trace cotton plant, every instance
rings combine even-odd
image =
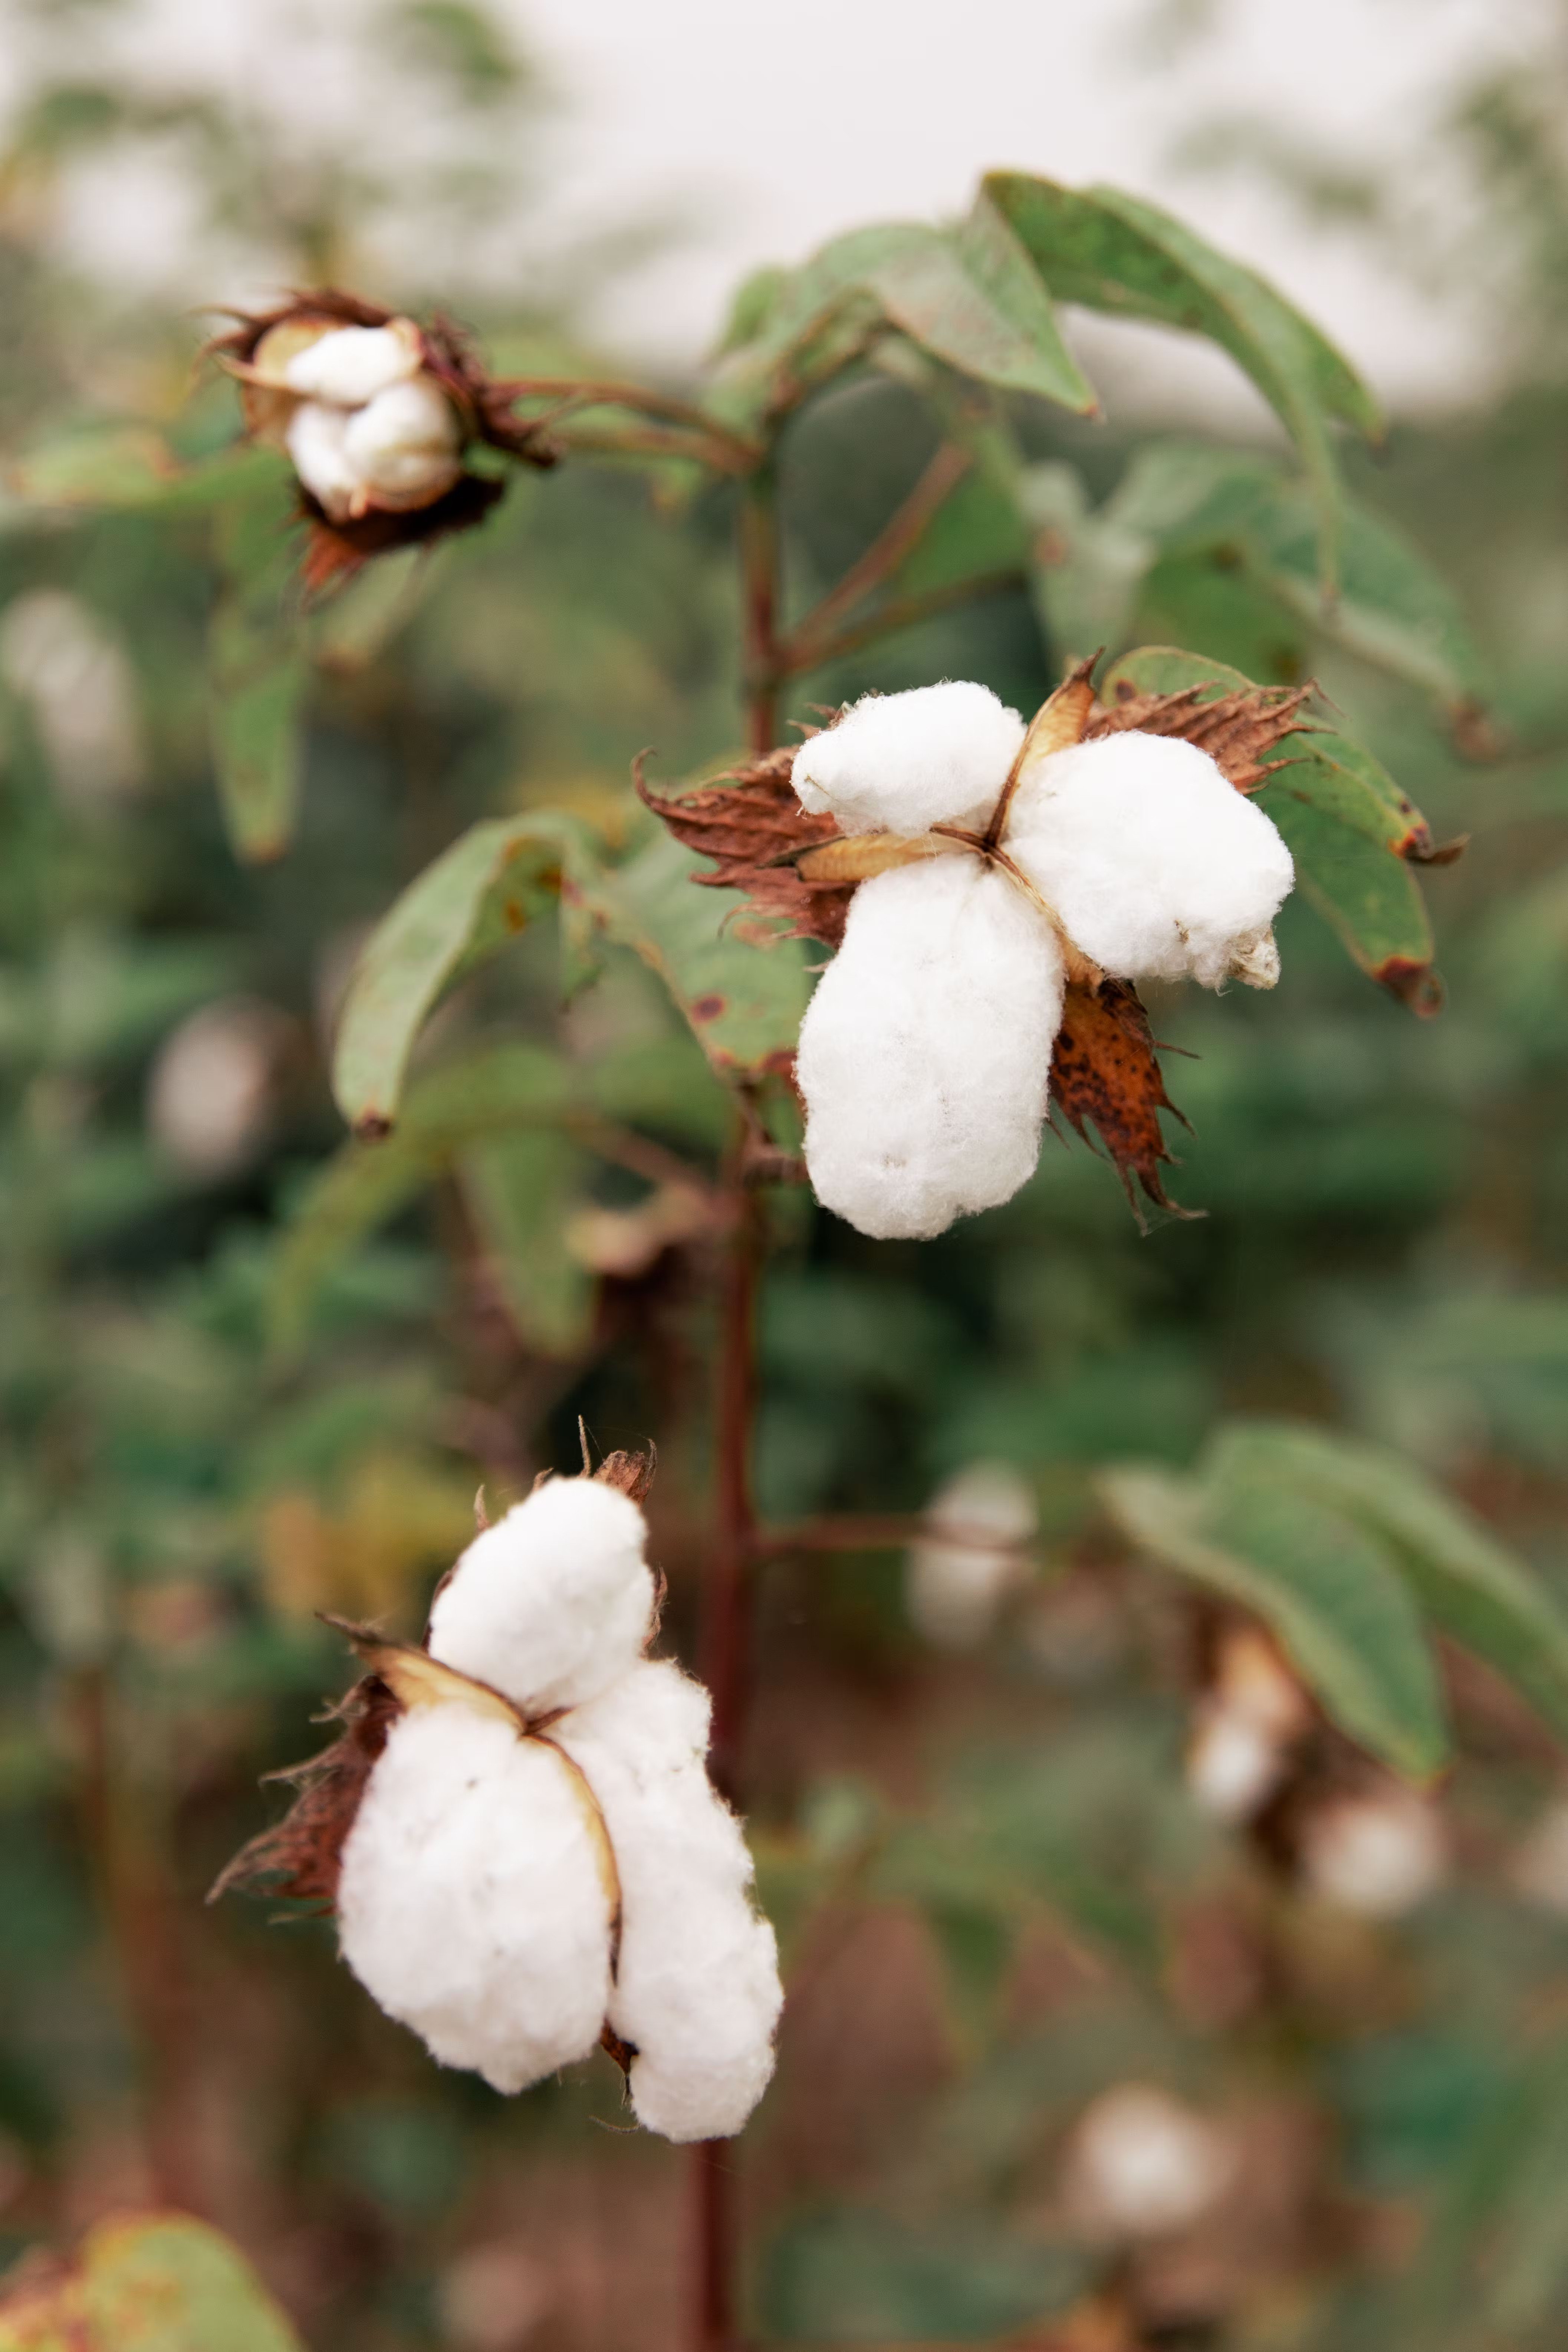
[[[218,1888],[267,1878],[278,1892],[331,1901],[343,1960],[385,2012],[417,2033],[439,2063],[479,2073],[498,2092],[515,2094],[604,2045],[625,2069],[632,2110],[646,2128],[683,2143],[738,2133],[769,2082],[782,1996],[773,1932],[753,1906],[752,1864],[741,1827],[707,1773],[709,1694],[672,1663],[646,1656],[658,1612],[640,1497],[647,1465],[614,1454],[595,1476],[550,1477],[470,1544],[437,1589],[422,1649],[353,1630],[367,1674],[342,1706],[347,1727],[336,1745],[303,1769],[293,1812],[238,1854]]]

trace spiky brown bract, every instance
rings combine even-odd
[[[1254,687],[1215,697],[1201,684],[1166,695],[1141,695],[1121,680],[1112,707],[1095,711],[1085,730],[1085,740],[1126,730],[1181,738],[1206,752],[1237,791],[1250,794],[1285,761],[1268,757],[1289,735],[1310,731],[1312,721],[1301,715],[1313,689],[1310,684],[1298,687]]]
[[[308,590],[320,591],[388,550],[424,543],[476,526],[504,494],[505,480],[467,470],[452,487],[426,506],[333,521],[301,485],[300,510],[310,530],[301,576]],[[437,381],[458,412],[468,443],[483,443],[514,460],[546,468],[557,463],[562,452],[542,424],[516,417],[509,386],[489,377],[464,330],[439,314],[419,331],[425,371]],[[383,328],[396,314],[340,288],[300,289],[268,310],[232,313],[237,325],[210,340],[205,349],[238,374],[247,431],[259,441],[279,442],[279,404],[287,409],[289,395],[248,375],[263,341],[274,330],[294,326]]]
[[[1149,1201],[1174,1215],[1188,1216],[1203,1213],[1181,1209],[1164,1192],[1160,1169],[1173,1159],[1164,1143],[1160,1113],[1182,1117],[1166,1092],[1145,1010],[1131,983],[1106,977],[1095,987],[1069,982],[1053,1054],[1048,1100],[1085,1142],[1091,1122],[1116,1168],[1135,1216],[1143,1222],[1133,1188],[1134,1177]]]
[[[650,791],[638,765],[634,779],[640,798],[686,846],[714,860],[714,870],[691,877],[702,886],[742,891],[755,914],[767,919],[764,937],[805,937],[838,946],[853,884],[811,884],[797,872],[794,861],[803,851],[840,836],[832,815],[813,815],[802,808],[791,783],[794,747],[783,747],[689,793],[668,797]]]

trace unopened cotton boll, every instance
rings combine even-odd
[[[1127,730],[1095,739],[1049,756],[1021,785],[1010,812],[1005,847],[1056,912],[1074,943],[1106,971],[1122,978],[1194,979],[1215,988],[1233,971],[1257,984],[1271,985],[1279,966],[1267,933],[1294,879],[1290,853],[1266,814],[1232,786],[1209,755],[1184,740]]]
[[[531,1716],[574,1706],[606,1688],[638,1660],[650,1633],[655,1584],[645,1557],[646,1523],[630,1497],[596,1479],[584,1478],[551,1478],[470,1543],[432,1604],[426,1647],[436,1660],[494,1688]]]
[[[1064,975],[1060,950],[1048,928],[1008,877],[962,851],[889,872],[861,884],[851,900],[843,945],[819,982],[800,1029],[796,1075],[807,1113],[804,1152],[817,1199],[864,1233],[879,1238],[930,1237],[962,1215],[1002,1203],[1025,1183],[1037,1161],[1053,1042],[1062,1011]]]
[[[1234,2176],[1236,2155],[1227,2133],[1154,2085],[1125,2084],[1099,2096],[1083,2115],[1068,2146],[1064,2186],[1067,2201],[1080,2225],[1095,2234],[1125,2237],[1160,2236],[1192,2225],[1214,2206]]]
[[[988,822],[1025,736],[1024,720],[984,685],[958,680],[892,695],[864,697],[835,725],[804,742],[793,761],[792,779],[800,803],[813,814],[832,813],[845,833],[884,829],[915,835],[936,823],[968,823],[974,829]]]
[[[585,1792],[561,1754],[498,1717],[454,1704],[416,1709],[393,1723],[343,1848],[336,1906],[342,1951],[352,1970],[384,2011],[419,2034],[438,2062],[480,2073],[498,2091],[512,2093],[589,2053],[597,2042],[609,1995],[611,1906]]]
[[[1411,1911],[1436,1891],[1447,1871],[1447,1843],[1440,1817],[1432,1806],[1406,1790],[1392,1788],[1383,1793],[1336,1800],[1320,1808],[1309,1820],[1302,1836],[1300,1857],[1307,1882],[1316,1895],[1339,1907],[1375,1918],[1394,1918]]]
[[[602,1810],[619,1870],[623,1908],[620,1949],[607,2011],[613,2030],[636,2049],[628,2080],[633,2109],[644,2126],[679,2142],[731,2136],[741,2129],[766,2086],[773,2068],[773,2039],[783,2000],[773,1932],[752,1902],[752,1866],[740,1824],[711,1786],[705,1767],[710,1712],[708,1694],[668,1663],[643,1663],[596,1699],[564,1717],[552,1734],[582,1769]]]
[[[1027,1482],[1007,1464],[981,1462],[967,1466],[945,1483],[927,1508],[930,1532],[910,1549],[906,1594],[910,1618],[926,1639],[941,1648],[962,1649],[977,1644],[991,1628],[1002,1601],[1019,1581],[1024,1564],[1023,1549],[1036,1532],[1037,1518],[1034,1495]]]
[[[291,391],[342,408],[359,408],[390,387],[416,374],[423,362],[423,344],[417,331],[409,321],[398,320],[375,328],[349,326],[331,331],[295,353],[284,369],[284,381]]]
[[[360,498],[363,484],[348,458],[345,444],[350,417],[344,411],[308,400],[300,403],[289,423],[286,437],[288,451],[300,480],[331,521],[349,520]]]
[[[435,379],[423,374],[392,385],[350,416],[343,440],[343,457],[360,486],[384,509],[427,504],[451,486],[460,472],[461,425],[452,404]]]

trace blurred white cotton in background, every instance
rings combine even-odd
[[[520,2352],[533,2340],[552,2309],[552,2277],[544,2262],[504,2240],[477,2245],[458,2255],[441,2274],[437,2298],[443,2341],[455,2352]]]
[[[1023,719],[982,684],[959,680],[887,696],[865,695],[834,726],[807,740],[795,754],[791,777],[801,803],[811,813],[831,812],[846,834],[870,829],[917,835],[936,822],[987,822],[1026,733]]]
[[[57,787],[66,803],[85,808],[132,793],[144,779],[145,756],[134,676],[123,651],[103,623],[80,599],[63,590],[33,590],[12,600],[0,618],[0,677],[30,708]]]
[[[959,1471],[940,1488],[926,1510],[930,1531],[910,1549],[906,1572],[906,1594],[910,1615],[917,1629],[936,1646],[959,1650],[978,1644],[991,1629],[1005,1596],[1023,1581],[1026,1571],[1026,1548],[1037,1531],[1037,1515],[1033,1489],[1011,1465],[981,1461]]]
[[[1187,1783],[1195,1801],[1217,1819],[1245,1821],[1265,1802],[1283,1779],[1291,1746],[1312,1720],[1310,1701],[1270,1640],[1258,1629],[1245,1626],[1229,1629],[1220,1643],[1213,1683],[1199,1709],[1187,1759]]]
[[[1212,2208],[1234,2178],[1237,2158],[1229,2133],[1156,2086],[1130,2082],[1100,2095],[1082,2115],[1068,2144],[1063,2170],[1063,2198],[1079,2226],[1094,2236],[1135,2238],[1161,2235],[1190,2226]]]
[[[245,1167],[263,1147],[274,1128],[278,1073],[292,1035],[292,1023],[279,1008],[250,996],[237,995],[216,1001],[185,1018],[168,1036],[154,1060],[148,1083],[146,1113],[149,1128],[160,1149],[187,1175],[212,1181]]]
[[[1526,1898],[1550,1911],[1568,1917],[1568,1798],[1560,1798],[1543,1811],[1516,1850],[1510,1875],[1517,1891]]]
[[[1306,1883],[1316,1895],[1337,1906],[1372,1917],[1392,1918],[1412,1910],[1437,1889],[1447,1873],[1447,1837],[1437,1810],[1413,1792],[1393,1784],[1381,1792],[1331,1800],[1310,1815],[1301,1836],[1300,1859]]]

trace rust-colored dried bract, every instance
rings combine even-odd
[[[1206,752],[1237,790],[1250,794],[1284,761],[1268,757],[1289,735],[1309,730],[1310,722],[1301,716],[1312,687],[1241,688],[1208,700],[1201,685],[1166,695],[1139,695],[1129,688],[1119,688],[1114,705],[1091,716],[1086,730],[1087,740],[1119,731],[1134,731],[1181,738]]]
[[[853,881],[810,883],[798,873],[792,860],[803,851],[842,837],[831,815],[807,814],[796,798],[790,779],[795,749],[786,745],[691,793],[667,797],[649,791],[638,767],[635,780],[639,795],[686,846],[714,860],[714,871],[692,877],[700,885],[742,891],[755,914],[768,921],[773,937],[809,937],[835,948],[840,943]]]
[[[1131,983],[1106,977],[1094,989],[1073,982],[1066,990],[1062,1020],[1054,1046],[1048,1102],[1086,1142],[1088,1124],[1092,1123],[1117,1171],[1135,1215],[1142,1217],[1133,1186],[1134,1177],[1148,1199],[1169,1213],[1184,1216],[1202,1213],[1180,1209],[1165,1193],[1160,1170],[1173,1160],[1162,1133],[1161,1112],[1181,1117],[1167,1094],[1145,1012]]]
[[[345,1726],[341,1737],[317,1758],[270,1777],[292,1783],[299,1792],[284,1819],[247,1843],[232,1859],[211,1889],[209,1902],[230,1890],[268,1881],[275,1895],[331,1906],[336,1897],[342,1849],[356,1815],[369,1776],[385,1744],[388,1729],[402,1709],[388,1685],[374,1674],[363,1677],[330,1713]]]

